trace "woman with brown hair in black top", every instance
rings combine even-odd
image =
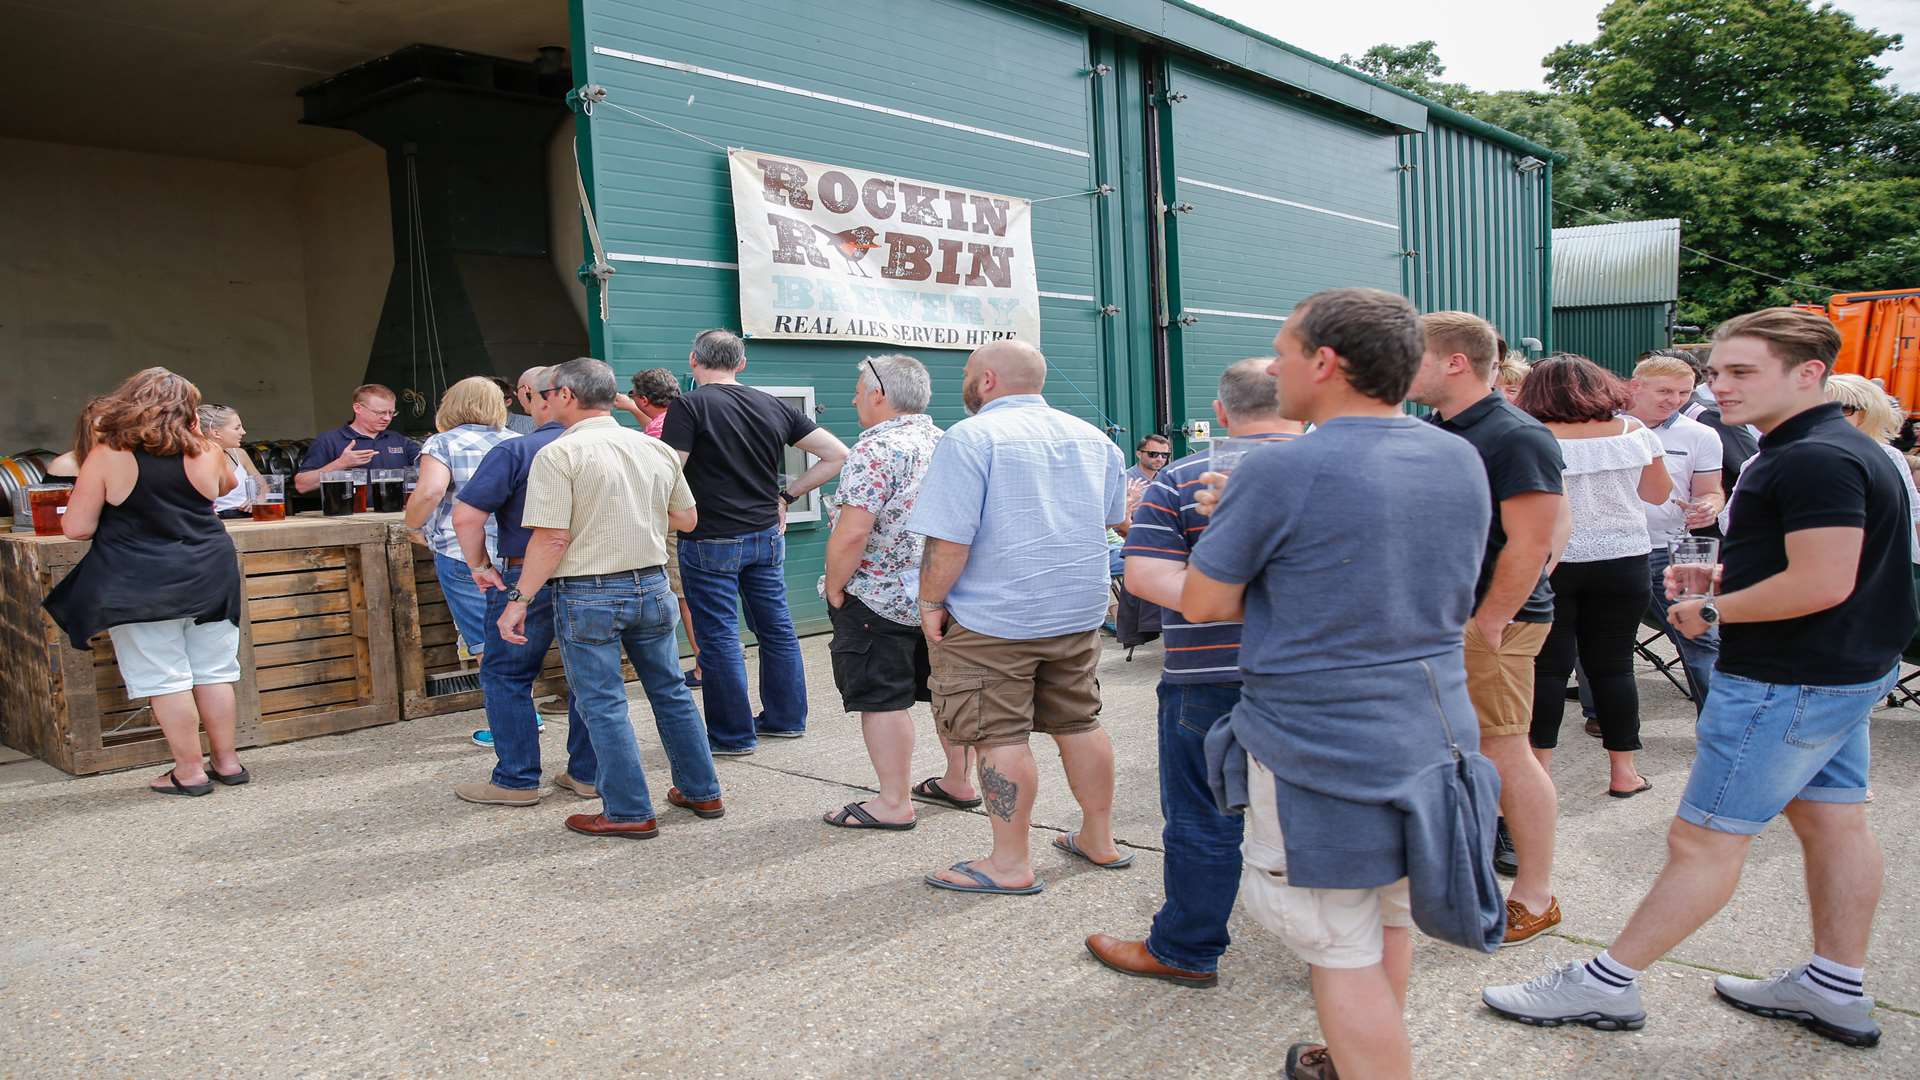
[[[128,699],[147,698],[175,761],[172,769],[149,785],[158,794],[198,796],[212,791],[212,780],[235,786],[251,779],[234,752],[241,588],[235,549],[211,502],[234,487],[234,476],[220,447],[201,433],[196,416],[201,394],[189,381],[159,366],[132,376],[100,405],[93,427],[98,440],[82,462],[62,528],[67,538],[94,541],[82,560],[50,593],[43,604],[77,650],[87,651],[89,639],[103,629],[110,633]],[[203,762],[199,732],[204,723],[212,763]]]

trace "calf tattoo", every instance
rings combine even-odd
[[[1019,786],[989,765],[982,763],[982,789],[986,808],[990,814],[1004,821],[1011,821],[1015,813]]]

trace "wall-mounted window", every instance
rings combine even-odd
[[[757,387],[799,411],[810,420],[817,417],[814,387],[772,386]],[[788,523],[817,522],[822,520],[821,489],[814,489],[788,507],[787,518]],[[817,457],[789,445],[784,451],[781,483],[786,485],[818,461]]]

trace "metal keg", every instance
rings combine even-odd
[[[12,520],[12,532],[33,532],[31,508],[27,493],[28,486],[45,480],[45,464],[55,456],[51,452],[37,449],[24,451],[8,457],[0,457],[0,500],[4,502]]]

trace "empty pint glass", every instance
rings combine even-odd
[[[381,513],[396,513],[404,511],[407,495],[405,488],[406,474],[405,469],[370,469],[370,486],[369,505],[373,511]]]
[[[1714,595],[1715,587],[1714,579],[1719,560],[1719,539],[1706,537],[1685,536],[1671,541],[1669,545],[1669,565],[1668,574],[1678,589],[1678,600],[1690,600],[1707,598]]]
[[[1207,471],[1225,476],[1231,474],[1246,455],[1264,444],[1266,440],[1251,438],[1227,438],[1215,438],[1210,444]]]
[[[283,521],[286,514],[285,494],[287,478],[285,474],[263,474],[248,477],[251,517],[258,522]]]
[[[351,471],[338,470],[322,472],[320,489],[323,516],[347,516],[355,513],[355,477]]]

